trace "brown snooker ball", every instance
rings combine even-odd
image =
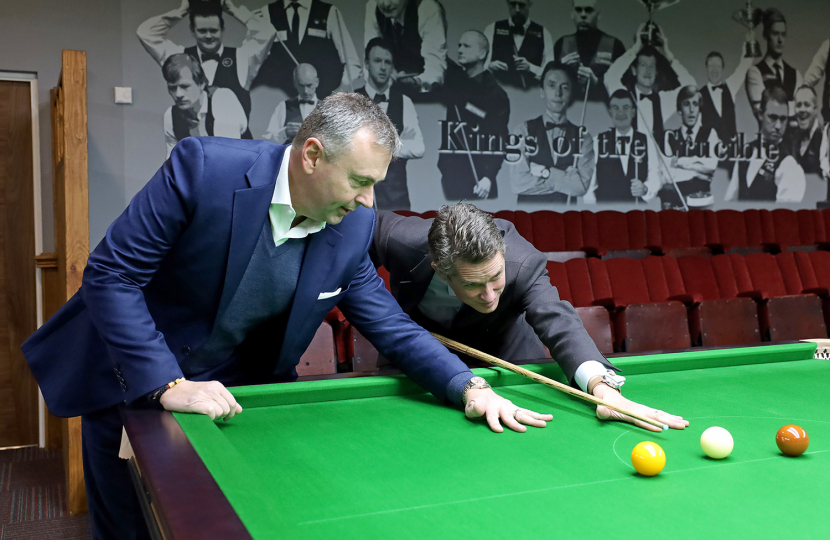
[[[776,437],[776,443],[781,452],[786,455],[794,457],[799,456],[805,452],[809,445],[809,436],[803,428],[795,425],[786,425],[778,430]]]

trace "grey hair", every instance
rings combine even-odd
[[[312,136],[322,143],[324,157],[331,162],[336,161],[350,150],[355,133],[363,127],[370,128],[377,138],[376,143],[392,154],[393,159],[397,157],[401,148],[400,138],[394,125],[380,107],[369,98],[361,94],[337,92],[318,102],[314,109],[303,122],[292,143],[295,147],[300,147]]]
[[[449,278],[453,277],[457,274],[456,263],[460,261],[471,264],[476,264],[491,260],[498,253],[504,255],[506,246],[503,236],[491,215],[471,204],[460,202],[450,206],[441,206],[429,230],[428,237],[430,253],[439,273]]]

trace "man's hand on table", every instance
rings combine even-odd
[[[681,417],[634,402],[624,397],[617,391],[604,384],[598,384],[593,391],[593,395],[613,405],[617,405],[639,415],[657,420],[673,429],[684,429],[690,423]],[[597,406],[596,415],[601,420],[611,420],[627,422],[650,431],[659,432],[660,428],[611,410],[604,406]]]
[[[465,409],[466,418],[475,419],[484,416],[491,430],[498,433],[504,432],[499,420],[512,430],[519,432],[526,432],[526,425],[537,427],[546,427],[546,421],[552,420],[552,415],[539,413],[518,407],[508,400],[498,395],[489,388],[473,388],[467,391],[467,403]]]
[[[233,396],[222,383],[215,381],[201,382],[185,380],[177,384],[162,394],[159,403],[167,410],[174,412],[194,413],[207,415],[213,420],[220,418],[226,421],[230,419],[235,415],[242,412],[242,407],[238,404]]]

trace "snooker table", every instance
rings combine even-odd
[[[443,405],[403,376],[355,377],[231,389],[245,411],[228,422],[213,422],[206,416],[122,408],[126,431],[135,453],[130,465],[151,526],[159,538],[175,539],[486,538],[781,538],[830,538],[830,395],[823,393],[830,370],[826,354],[817,355],[815,343],[796,342],[732,348],[701,349],[643,355],[615,355],[613,361],[629,379],[623,389],[627,397],[686,417],[691,425],[684,431],[647,432],[626,423],[597,421],[593,406],[496,367],[474,369],[501,394],[520,406],[555,415],[546,428],[495,434],[481,421],[467,421],[459,410]],[[636,443],[646,440],[658,442],[668,455],[665,470],[655,477],[642,477],[633,470],[629,456]],[[724,461],[704,457],[699,444],[700,433],[714,424],[728,429],[735,439],[735,450]],[[810,435],[810,448],[798,458],[784,457],[775,445],[776,430],[789,422],[802,426]],[[562,381],[562,372],[550,359],[524,367]]]

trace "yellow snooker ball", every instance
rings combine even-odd
[[[705,430],[701,436],[700,443],[703,452],[709,457],[715,459],[723,459],[730,455],[734,446],[733,438],[727,430],[721,427],[714,426]]]
[[[645,441],[636,445],[633,450],[631,456],[632,464],[637,472],[645,476],[653,476],[662,471],[666,463],[666,456],[663,450],[658,444],[651,441]]]

